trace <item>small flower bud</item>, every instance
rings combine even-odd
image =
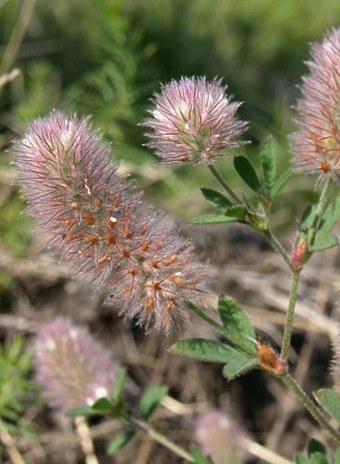
[[[42,325],[37,332],[34,344],[34,353],[35,379],[41,388],[43,396],[51,407],[66,411],[75,407],[92,405],[97,399],[111,395],[116,379],[118,371],[118,365],[111,358],[110,353],[101,346],[93,337],[86,328],[74,326],[68,318],[57,318],[52,322]]]
[[[291,137],[291,147],[295,157],[294,166],[297,171],[315,173],[325,176],[330,175],[338,178],[340,174],[340,57],[340,28],[332,30],[325,38],[322,43],[312,45],[311,60],[307,62],[310,72],[303,80],[301,87],[302,96],[297,105],[297,110],[299,114],[297,121],[298,129]]]
[[[291,262],[291,268],[293,271],[297,271],[301,270],[303,266],[309,258],[310,257],[310,253],[308,249],[307,237],[299,237],[296,243],[292,253]]]
[[[238,138],[246,128],[247,124],[237,119],[236,112],[241,103],[236,102],[231,103],[220,80],[215,80],[208,82],[203,78],[183,78],[178,81],[173,81],[163,86],[162,91],[154,96],[154,107],[150,112],[151,116],[143,122],[148,129],[147,135],[149,139],[147,146],[155,150],[157,155],[166,163],[196,163],[200,162],[211,163],[218,157],[226,154],[228,150],[242,145]]]

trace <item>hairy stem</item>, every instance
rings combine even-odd
[[[298,270],[293,272],[292,276],[289,303],[286,316],[286,322],[285,322],[283,338],[282,343],[281,353],[280,357],[284,360],[288,359],[291,342],[291,340],[293,329],[294,316],[297,298],[297,295],[300,277],[300,270]]]
[[[323,429],[327,431],[337,443],[340,443],[340,434],[329,422],[325,416],[322,411],[315,403],[288,373],[280,376],[289,389],[293,392],[300,402],[310,413]]]
[[[300,274],[302,269],[302,265],[299,269],[293,271],[289,301],[282,344],[281,355],[281,359],[287,360],[289,353],[293,326],[293,322],[297,296]],[[328,204],[328,200],[330,189],[332,184],[332,180],[329,176],[324,183],[316,209],[313,223],[308,233],[308,243],[312,245],[324,212]],[[288,262],[289,264],[289,257]]]
[[[219,183],[225,190],[232,199],[238,204],[242,204],[242,202],[225,181],[220,175],[218,172],[212,164],[209,164],[208,167],[210,171]]]
[[[267,239],[272,246],[275,251],[280,255],[288,266],[290,266],[290,259],[288,254],[272,231],[269,226],[268,226],[264,234]]]
[[[313,244],[318,228],[322,219],[323,214],[325,210],[328,205],[328,199],[330,191],[332,184],[332,178],[328,177],[325,181],[320,194],[319,200],[316,206],[314,221],[308,233],[308,239],[309,244]]]

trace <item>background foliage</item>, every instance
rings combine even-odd
[[[340,21],[340,3],[336,0],[325,0],[322,5],[304,0],[281,2],[274,0],[231,1],[185,0],[107,0],[93,1],[61,0],[52,3],[39,0],[3,0],[0,4],[0,48],[2,56],[0,71],[4,72],[18,66],[22,74],[3,90],[0,101],[0,145],[4,147],[12,137],[23,133],[28,121],[49,112],[53,108],[93,116],[93,121],[113,143],[114,156],[118,159],[124,159],[127,171],[139,177],[142,186],[150,195],[167,200],[166,207],[172,210],[186,210],[186,219],[203,208],[203,203],[189,201],[193,190],[200,182],[202,174],[200,168],[188,177],[186,168],[177,169],[174,177],[173,170],[155,167],[153,155],[142,148],[144,140],[142,127],[137,125],[145,117],[149,99],[153,92],[159,89],[159,84],[184,75],[205,75],[209,78],[222,77],[235,99],[245,102],[239,116],[251,122],[247,137],[257,146],[271,132],[281,143],[282,164],[287,166],[289,155],[286,148],[286,134],[292,130],[291,107],[297,94],[296,87],[305,68],[303,62],[308,56],[309,42],[320,40],[325,31]]]

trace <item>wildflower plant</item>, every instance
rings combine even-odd
[[[94,287],[104,289],[121,308],[122,315],[137,318],[137,322],[149,330],[155,329],[168,333],[193,313],[225,340],[194,338],[178,341],[170,347],[172,352],[223,365],[223,374],[229,381],[253,369],[259,369],[281,380],[294,394],[336,444],[340,444],[339,421],[340,397],[338,391],[322,388],[311,397],[294,380],[288,363],[301,272],[312,254],[339,245],[339,240],[333,229],[340,216],[340,203],[336,182],[339,176],[340,138],[339,132],[340,72],[340,29],[333,29],[320,45],[313,46],[308,75],[303,80],[297,118],[298,130],[291,136],[291,148],[294,154],[293,168],[279,176],[276,172],[277,144],[270,137],[259,152],[262,174],[258,174],[249,159],[242,155],[233,156],[233,165],[243,184],[256,194],[250,201],[245,190],[240,197],[215,167],[216,158],[231,157],[233,148],[242,146],[246,124],[235,115],[240,103],[232,102],[220,80],[208,81],[204,78],[183,78],[166,85],[155,95],[149,115],[144,122],[148,139],[147,143],[165,163],[204,163],[218,182],[218,190],[202,188],[202,193],[218,212],[194,218],[194,223],[205,224],[242,223],[263,235],[281,257],[291,275],[291,286],[280,354],[266,341],[259,339],[245,311],[233,298],[223,295],[219,297],[217,306],[219,321],[210,316],[202,297],[208,292],[212,269],[195,257],[192,243],[180,235],[172,221],[148,205],[127,180],[119,176],[118,167],[109,160],[109,148],[92,128],[88,120],[55,112],[32,123],[25,137],[14,144],[15,163],[21,174],[20,182],[31,213],[50,238],[50,243],[75,272],[90,278]],[[115,452],[129,441],[139,428],[188,462],[211,463],[196,447],[187,452],[156,432],[148,423],[148,419],[160,403],[167,390],[161,387],[153,387],[144,393],[138,404],[137,416],[132,416],[123,404],[122,391],[124,380],[124,374],[116,384],[114,396],[99,399],[92,405],[84,398],[83,405],[74,414],[101,414],[115,418],[124,418],[128,428],[111,443],[110,452]],[[297,171],[316,175],[317,202],[306,208],[299,223],[295,243],[291,252],[285,249],[271,229],[270,214],[273,200]],[[57,345],[68,368],[68,353],[85,353],[88,342],[79,350],[81,337],[72,338],[70,330],[65,330],[69,338],[66,343],[58,332],[56,344],[49,344],[50,336],[43,335],[46,328],[38,335],[37,375],[44,387],[45,395],[52,397],[57,390],[50,380],[53,371],[57,374],[59,362],[55,358]],[[309,448],[309,457],[297,456],[296,463],[329,462],[326,451],[322,445],[314,441]],[[58,407],[67,409],[72,405],[58,393]],[[284,462],[277,455],[271,462]],[[316,454],[323,459],[316,462]],[[89,362],[84,358],[79,365]],[[59,380],[67,376],[64,371]]]

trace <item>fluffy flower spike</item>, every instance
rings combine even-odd
[[[34,362],[36,374],[35,378],[42,390],[43,395],[51,407],[66,411],[75,407],[92,405],[98,399],[111,394],[116,381],[118,366],[111,358],[110,353],[101,346],[85,328],[74,326],[68,318],[57,318],[52,322],[42,325],[37,332],[34,345]]]
[[[74,272],[83,274],[92,280],[94,287],[103,289],[111,294],[110,300],[118,304],[123,314],[130,317],[136,317],[139,323],[148,329],[154,328],[167,332],[182,319],[188,316],[182,300],[198,298],[204,290],[209,268],[198,262],[194,255],[191,242],[178,234],[175,224],[142,202],[141,197],[134,192],[128,182],[117,175],[117,167],[110,161],[108,148],[91,128],[88,119],[80,119],[54,112],[47,118],[33,122],[24,138],[14,144],[15,162],[21,173],[20,182],[29,205],[28,210],[37,220],[40,226],[50,236],[50,242]]]
[[[155,107],[150,111],[151,117],[147,118],[144,123],[148,130],[146,134],[149,139],[147,146],[155,150],[156,154],[161,158],[164,163],[211,163],[218,157],[224,155],[231,149],[239,146],[243,143],[237,139],[248,125],[236,118],[236,112],[241,103],[231,102],[225,92],[226,88],[221,85],[221,80],[216,79],[208,83],[204,77],[198,78],[184,78],[177,81],[173,81],[163,86],[160,93],[155,94],[153,102]]]
[[[330,175],[338,178],[340,174],[340,28],[331,30],[321,44],[313,44],[311,52],[311,60],[307,62],[310,72],[303,80],[301,87],[302,96],[297,105],[299,116],[297,121],[298,129],[291,137],[291,147],[296,156],[294,166],[297,171],[320,174],[322,176]]]
[[[241,449],[245,440],[245,436],[243,432],[234,421],[221,411],[217,410],[211,410],[198,418],[195,429],[195,438],[197,443],[204,454],[212,458],[214,464],[226,464],[230,463],[237,464],[244,462],[244,454]]]

